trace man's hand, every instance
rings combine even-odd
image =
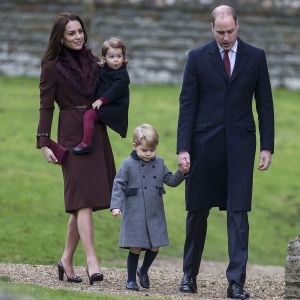
[[[189,171],[190,167],[190,156],[188,152],[184,151],[183,151],[179,153],[178,158],[178,164],[179,168],[182,173],[187,173]]]
[[[95,101],[92,103],[92,107],[95,111],[96,109],[99,110],[99,108],[103,105],[103,101],[99,99]]]
[[[272,157],[271,151],[267,150],[262,150],[260,153],[260,159],[258,167],[259,170],[263,171],[268,169],[271,163]]]

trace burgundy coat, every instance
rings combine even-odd
[[[102,123],[96,123],[93,138],[93,152],[85,155],[75,155],[69,150],[62,166],[64,181],[64,187],[65,209],[69,213],[85,207],[91,207],[95,210],[109,208],[110,204],[110,199],[113,181],[115,174],[115,166],[111,148],[105,125]],[[83,132],[83,113],[90,107],[93,100],[93,96],[89,97],[78,92],[81,86],[74,88],[76,81],[68,80],[64,74],[58,70],[57,58],[55,60],[45,63],[42,67],[40,79],[40,117],[38,129],[38,139],[37,144],[38,148],[45,146],[49,146],[49,140],[51,132],[54,104],[56,102],[60,110],[59,114],[57,138],[59,143],[70,149],[78,144],[82,140]]]

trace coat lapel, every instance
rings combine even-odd
[[[242,40],[238,38],[238,45],[235,64],[230,81],[232,81],[238,76],[245,65],[248,59],[248,52],[246,48],[245,50],[245,45]],[[218,71],[227,83],[228,81],[224,65],[216,42],[212,42],[209,53],[211,61],[212,61]]]
[[[218,71],[227,83],[227,81],[228,81],[224,65],[216,42],[215,41],[211,43],[210,52],[209,50],[210,59],[213,63]]]
[[[248,60],[249,54],[247,50],[246,48],[245,50],[245,45],[241,39],[238,39],[238,46],[237,51],[235,64],[230,81],[232,81],[238,76]]]

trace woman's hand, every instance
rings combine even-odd
[[[92,107],[95,111],[95,109],[99,110],[99,108],[103,105],[103,101],[99,99],[97,100],[96,101],[92,103]]]
[[[112,209],[111,214],[112,212],[112,216],[117,216],[121,214],[121,210],[119,209]]]
[[[56,158],[51,149],[45,146],[43,147],[41,147],[41,149],[45,158],[48,162],[48,163],[52,163],[55,164],[58,162],[57,158]]]

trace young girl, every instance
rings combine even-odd
[[[127,62],[126,55],[126,48],[123,42],[120,39],[112,38],[104,42],[102,49],[102,58],[100,62],[100,68],[98,76],[99,80],[99,88],[96,94],[96,101],[92,103],[92,108],[85,112],[83,120],[84,135],[82,142],[72,149],[74,154],[84,154],[92,151],[92,139],[95,122],[99,121],[103,122],[112,129],[121,135],[122,138],[126,137],[128,125],[129,88],[128,88],[130,81],[126,66]]]
[[[139,278],[140,285],[145,288],[149,288],[150,284],[148,274],[148,270],[155,258],[159,250],[159,247],[168,245],[168,238],[166,221],[162,196],[165,192],[163,185],[164,183],[174,187],[178,185],[184,180],[184,176],[179,170],[173,175],[165,165],[163,159],[155,156],[156,149],[159,139],[157,132],[151,125],[144,124],[135,128],[133,136],[133,150],[129,157],[124,160],[114,180],[111,203],[111,211],[113,216],[119,216],[122,212],[122,219],[119,247],[129,249],[127,264],[128,274],[128,278],[126,288],[130,290],[139,290],[136,280],[136,271]],[[141,250],[146,250],[142,266],[138,270],[137,268],[139,257]]]

